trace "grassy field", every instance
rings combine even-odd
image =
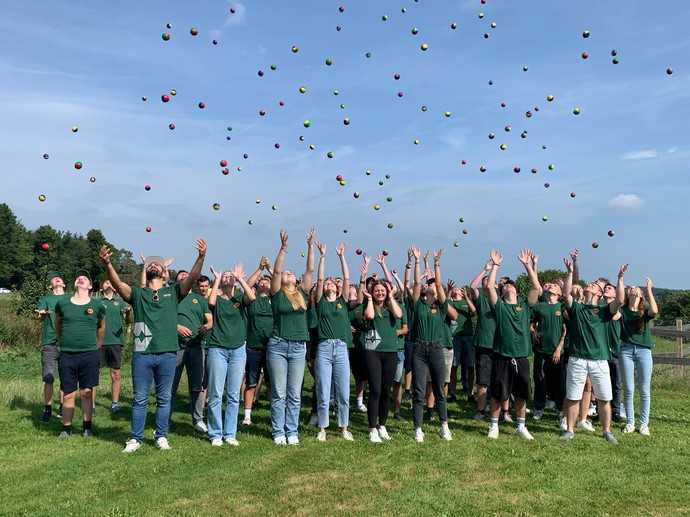
[[[612,448],[597,436],[579,433],[571,444],[558,441],[555,416],[527,424],[537,439],[530,444],[519,440],[508,425],[502,425],[500,440],[491,443],[485,436],[486,424],[472,422],[470,406],[451,404],[454,441],[446,444],[436,435],[436,425],[427,426],[427,442],[419,446],[412,439],[412,424],[388,423],[394,440],[378,446],[367,442],[365,415],[353,412],[354,443],[344,442],[334,433],[324,445],[315,441],[314,431],[303,426],[300,446],[278,448],[270,441],[268,408],[264,398],[254,417],[256,425],[237,434],[241,447],[214,449],[205,438],[195,433],[183,409],[187,396],[180,396],[170,435],[173,451],[161,452],[152,447],[150,415],[146,446],[132,456],[119,452],[128,436],[131,393],[129,367],[123,368],[125,412],[115,419],[108,412],[106,371],[102,376],[103,387],[94,424],[96,438],[87,441],[76,435],[66,442],[58,441],[59,419],[41,426],[39,358],[36,352],[25,358],[0,354],[0,427],[3,431],[0,477],[0,515],[215,515],[219,513],[253,515],[291,514],[296,515],[457,515],[484,514],[655,515],[690,514],[690,411],[690,376],[680,377],[665,366],[656,368],[654,377],[651,438],[617,433],[621,445]],[[310,407],[306,389],[302,407]]]

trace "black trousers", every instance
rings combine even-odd
[[[368,375],[369,395],[367,406],[368,423],[370,428],[375,428],[386,424],[389,409],[390,393],[397,364],[397,352],[381,352],[366,350],[364,352]]]
[[[432,388],[440,421],[443,422],[447,421],[447,411],[446,398],[444,393],[445,367],[444,352],[440,344],[436,343],[417,342],[414,347],[412,368],[414,393],[413,397],[414,423],[415,428],[422,427],[427,383],[427,369],[430,375]]]
[[[539,352],[534,352],[533,372],[534,392],[534,410],[544,410],[547,397],[555,403],[557,408],[560,412],[564,396],[562,378],[563,360],[557,364],[552,363],[552,354],[546,354]]]
[[[612,415],[616,417],[620,416],[622,381],[621,377],[618,357],[612,354],[612,358],[608,361],[612,388],[612,399],[611,403],[612,411]]]

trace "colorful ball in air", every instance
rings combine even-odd
[[[346,126],[350,125],[350,119],[347,117],[343,119],[343,124]]]
[[[41,202],[45,202],[46,200],[46,196],[44,194],[40,194],[38,197],[38,200]]]
[[[527,111],[525,114],[526,118],[530,118],[532,117],[532,113],[531,111]]]
[[[508,125],[507,124],[504,128],[505,133],[506,132],[510,132],[512,130],[512,126]]]
[[[196,27],[192,27],[190,30],[190,34],[193,36],[197,36],[199,32],[197,28]]]
[[[336,177],[336,181],[339,182],[343,181],[344,177],[342,175],[338,174]]]
[[[418,139],[416,139],[412,142],[416,145],[420,145],[421,141]]]
[[[340,90],[335,89],[334,91],[333,89],[333,94],[334,96],[338,96],[340,92],[338,91]]]
[[[213,210],[217,211],[220,210],[220,204],[218,203],[214,203],[212,206]]]
[[[388,223],[387,226],[388,229],[392,229],[394,228],[394,224],[392,223]]]
[[[599,243],[597,241],[593,241],[591,245],[593,249],[597,249],[599,247]]]
[[[464,223],[464,221],[465,221],[463,217],[460,217],[459,220],[460,223]]]
[[[279,101],[279,103],[278,103],[280,107],[284,107],[285,105],[284,101]]]
[[[483,165],[482,164],[479,168],[480,172],[484,173],[485,172],[487,171],[487,167]]]
[[[548,189],[550,187],[550,183],[546,182],[545,184],[544,182],[544,187]]]
[[[304,142],[305,140],[304,136],[302,135],[300,135],[298,139],[300,142]]]
[[[253,220],[249,219],[248,222],[249,225],[253,225]]]
[[[388,20],[388,16],[387,15],[383,15],[381,19],[383,20],[381,21],[385,21],[384,22]]]
[[[523,66],[522,70],[524,71],[522,72],[527,72],[528,70],[528,66],[524,65],[526,66]]]
[[[50,247],[49,243],[44,242],[44,243],[41,244],[41,249],[44,251],[48,251]]]
[[[229,175],[229,169],[227,168],[223,168],[221,171],[223,175]],[[238,171],[239,173],[239,169],[238,167]]]
[[[398,98],[402,98],[404,96],[404,92],[400,91],[397,94]]]
[[[144,187],[144,188],[146,191],[150,191],[151,190],[151,186],[148,184],[147,183]]]
[[[492,29],[495,29],[497,26],[496,22],[491,22],[490,26],[491,26]]]
[[[429,48],[429,47],[428,43],[423,43],[420,45],[420,49],[423,51],[427,51]]]
[[[344,104],[340,104],[339,107],[341,109],[345,109],[346,107],[346,105]]]
[[[95,183],[96,182],[96,178],[95,176],[91,176],[89,179],[89,180],[91,183]]]
[[[507,104],[505,102],[501,102],[500,105],[502,108],[506,108]]]
[[[372,57],[372,53],[371,52],[367,52],[366,51],[365,56],[367,59]]]
[[[166,23],[166,28],[168,29],[172,29],[172,24],[170,23]]]
[[[421,106],[421,110],[422,112],[426,112],[428,111],[428,107],[426,105],[422,105],[424,106]]]
[[[469,233],[470,232],[466,229],[463,229],[462,231],[463,235],[468,235]]]
[[[514,173],[520,173],[521,169],[519,166],[515,166],[513,169]]]
[[[489,80],[488,83],[489,86],[492,86],[493,85],[493,81],[491,80]]]
[[[590,32],[589,30],[585,30],[584,32],[583,30],[582,37],[585,38],[589,38],[590,34]]]
[[[534,168],[532,168],[531,171],[532,174],[536,174],[538,173],[538,169]]]
[[[450,26],[450,27],[452,30],[456,30],[458,26],[456,22],[452,22]]]
[[[543,216],[542,219],[543,222],[548,222],[548,218],[549,220],[548,216]]]
[[[280,145],[279,143],[275,143],[274,146],[275,149],[280,149]]]
[[[389,197],[386,198],[387,203],[388,202],[392,202],[393,200],[393,198],[389,196]]]
[[[330,159],[334,158],[335,154],[333,151],[328,151],[327,153],[327,157]]]
[[[459,241],[454,241],[453,246],[457,248],[457,247],[461,246],[460,245]]]
[[[582,110],[578,107],[574,107],[572,111],[573,115],[580,115],[581,111]]]
[[[388,256],[389,254],[390,253],[386,250],[382,250],[382,255],[384,256]]]
[[[152,232],[152,228],[151,226],[147,226],[145,229],[145,230],[147,233],[151,233]]]
[[[304,94],[306,93],[306,87],[302,86],[300,87],[299,88],[299,93]]]
[[[671,69],[670,67],[666,69],[666,74],[670,76],[671,74],[672,76],[673,72],[672,67]]]
[[[264,75],[264,74],[263,70],[258,70],[257,74],[259,77],[263,77]]]
[[[478,14],[478,18],[481,19],[483,19],[485,17],[485,13],[483,12],[479,12]]]
[[[379,180],[378,183],[379,186],[383,186],[384,185],[384,181],[383,180]]]
[[[166,32],[163,32],[161,36],[162,40],[167,42],[168,41],[172,38],[171,37],[170,33]]]
[[[314,144],[309,144],[308,148],[311,150],[315,150],[316,149],[316,145]]]
[[[198,108],[201,109],[205,109],[206,106],[204,102],[199,102],[198,104]]]
[[[555,169],[555,164],[549,164],[548,166],[548,170],[550,171],[554,171]]]
[[[333,64],[333,60],[331,58],[327,58],[325,59],[325,63],[327,66],[331,66]]]
[[[278,206],[274,204],[275,205],[271,205],[273,206],[271,207],[273,211],[277,211],[278,210]]]
[[[146,96],[142,96],[141,99],[143,102],[147,102],[147,100],[148,100]]]
[[[303,125],[305,128],[309,128],[311,125],[311,121],[307,119],[308,120],[304,120]]]
[[[528,132],[527,131],[523,131],[521,134],[521,138],[526,139],[528,135]]]
[[[571,192],[570,195],[571,198],[575,198],[576,196],[576,192]]]
[[[612,49],[610,53],[612,57],[616,57],[618,54],[617,50],[616,49]]]
[[[271,63],[270,68],[272,71],[276,71],[277,69],[277,65],[273,64],[272,65]]]
[[[359,248],[358,247],[355,251],[356,255],[361,256],[363,254],[363,250]]]
[[[366,170],[365,171],[365,175],[370,176],[372,173],[372,171],[368,169]]]
[[[400,80],[401,77],[399,73],[395,73],[394,75],[394,79],[396,80]]]
[[[500,144],[499,149],[500,147],[500,150],[504,151],[508,149],[508,145],[506,144]]]
[[[377,211],[381,208],[379,204],[374,204],[373,207],[373,209]]]
[[[43,155],[43,159],[46,160],[50,159],[49,158],[49,154],[48,153],[44,153]]]
[[[385,174],[385,179],[389,179],[391,178],[390,174]]]
[[[612,60],[612,64],[616,65],[619,64],[619,59],[617,58],[613,58]]]
[[[614,231],[610,229],[607,233],[610,238],[614,237],[615,236],[615,232]]]
[[[353,195],[354,198],[357,199],[360,197],[360,193],[358,192],[354,192]]]
[[[588,52],[584,51],[585,52],[582,52],[581,56],[583,60],[587,60],[589,57],[589,56]]]
[[[248,153],[244,153],[243,156],[244,159],[248,159],[249,156]]]
[[[490,36],[490,34],[488,33],[484,33],[483,35],[484,39],[488,39]]]
[[[489,133],[488,136],[489,139],[492,140],[495,138],[495,134],[493,133]]]
[[[74,163],[74,168],[77,170],[81,170],[83,166],[83,163],[80,161],[78,161]]]
[[[212,39],[212,44],[215,45],[219,44],[218,43],[218,41],[214,39],[213,41]]]
[[[293,45],[291,48],[292,53],[297,53],[299,52],[299,48],[297,46]]]
[[[447,112],[444,112],[444,117],[446,118],[450,118],[452,115],[453,114],[449,111],[445,111]]]
[[[71,129],[71,130],[73,133],[77,133],[79,129],[78,126],[73,126]]]
[[[547,95],[546,99],[548,102],[552,102],[554,100],[554,96],[552,95]]]
[[[412,35],[417,35],[419,31],[418,28],[414,27],[411,30]]]

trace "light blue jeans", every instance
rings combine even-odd
[[[651,349],[623,342],[619,356],[619,364],[622,376],[624,396],[624,401],[627,423],[634,425],[635,421],[634,414],[634,399],[635,379],[636,375],[640,394],[640,426],[649,425],[649,418],[651,399],[651,382],[653,363]]]
[[[240,394],[240,389],[244,374],[246,362],[246,347],[243,343],[239,348],[229,349],[218,347],[212,347],[207,350],[208,394],[208,435],[211,440],[218,438],[231,439],[236,438]],[[224,418],[221,418],[221,408],[224,391],[226,396],[226,401]]]
[[[271,414],[272,434],[274,438],[284,436],[288,437],[298,436],[299,418],[301,403],[301,390],[306,359],[306,342],[288,341],[281,338],[273,337],[269,341],[267,347],[267,363],[271,385]]]
[[[149,391],[153,381],[155,385],[156,401],[155,422],[155,431],[154,438],[166,437],[170,422],[171,400],[171,392],[176,366],[176,352],[153,353],[149,354],[134,352],[132,360],[133,397],[131,419],[131,437],[141,443],[144,439],[144,430],[149,398]]]
[[[329,424],[329,407],[333,383],[338,413],[338,426],[342,428],[349,426],[349,409],[350,377],[349,358],[347,345],[343,340],[329,339],[320,342],[316,349],[315,367],[317,402],[318,424],[320,428],[327,428]]]

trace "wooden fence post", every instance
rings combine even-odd
[[[683,356],[683,339],[682,335],[683,327],[683,319],[676,319],[676,329],[679,333],[676,339],[677,350],[676,353],[677,357],[679,360],[679,374],[683,376],[685,372],[685,368],[682,360]]]

